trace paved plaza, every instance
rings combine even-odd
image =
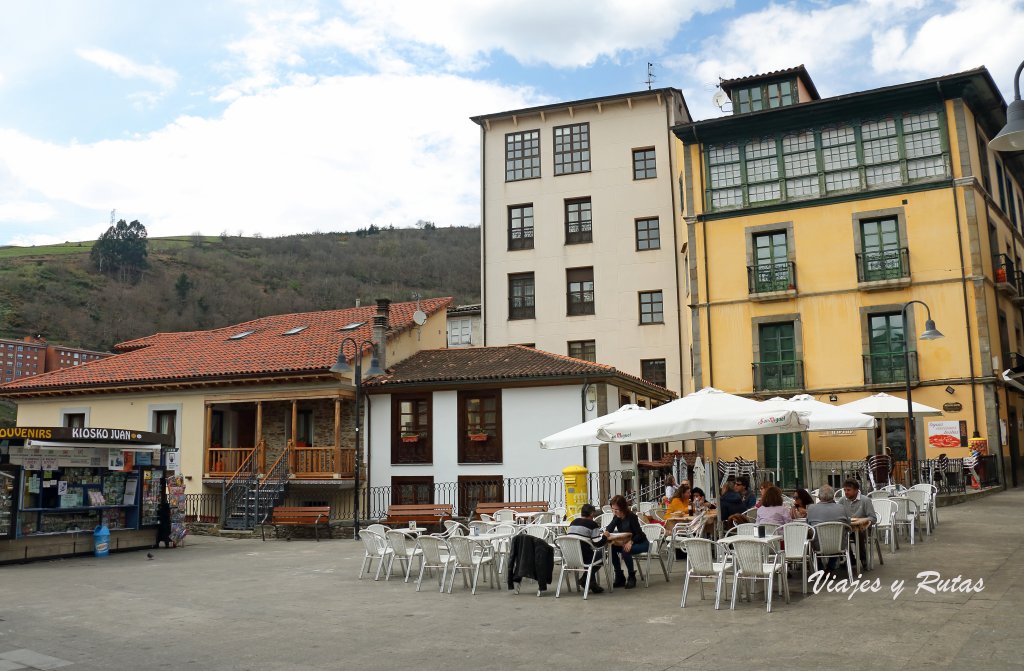
[[[912,547],[905,543],[895,556],[884,550],[885,565],[865,576],[880,581],[880,593],[800,595],[798,581],[793,581],[793,603],[778,602],[771,615],[756,601],[717,611],[693,589],[687,609],[679,609],[683,564],[677,562],[671,584],[656,573],[649,588],[595,595],[584,603],[577,593],[536,597],[532,586],[518,595],[484,586],[475,597],[457,581],[452,596],[394,580],[356,579],[363,550],[354,540],[270,541],[192,537],[184,549],[123,553],[105,559],[83,558],[0,567],[0,670],[62,668],[71,671],[118,669],[519,669],[523,668],[722,669],[849,669],[1024,668],[1021,637],[1024,626],[1024,535],[1018,531],[1024,491],[1008,491],[963,505],[941,509],[937,534]],[[938,571],[944,579],[959,576],[985,585],[981,593],[915,593],[920,571]],[[906,580],[906,589],[894,601],[890,586],[895,581]]]

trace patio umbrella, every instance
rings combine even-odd
[[[699,487],[703,489],[705,493],[705,498],[710,501],[716,501],[717,497],[712,476],[710,470],[706,468],[700,456],[697,456],[694,464],[693,475],[693,487]]]
[[[808,423],[807,431],[841,431],[874,429],[876,421],[873,416],[817,401],[812,395],[800,394],[788,399],[776,397],[764,402],[767,406],[796,411]],[[804,454],[805,468],[809,477],[810,471],[809,446],[805,446]],[[781,450],[777,450],[777,468],[781,473]]]
[[[898,418],[908,418],[907,400],[883,392],[871,396],[840,405],[839,409],[865,414],[881,419]],[[942,411],[916,402],[912,402],[914,416],[931,416],[942,415]],[[883,423],[882,437],[883,453],[887,444],[886,431]]]
[[[756,401],[708,387],[644,413],[619,419],[598,429],[597,435],[602,441],[620,443],[659,442],[693,439],[710,439],[712,446],[712,469],[717,468],[717,439],[722,437],[801,432],[808,428],[797,412],[770,407]]]
[[[631,404],[627,404],[610,413],[568,428],[541,439],[540,444],[541,449],[558,449],[596,445],[607,442],[597,437],[596,433],[599,428],[616,420],[635,415],[642,412],[647,412],[646,408]]]

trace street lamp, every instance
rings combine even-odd
[[[1007,107],[1007,123],[999,133],[990,141],[989,146],[992,150],[1002,152],[1010,152],[1024,150],[1024,102],[1021,98],[1020,80],[1024,64],[1023,60],[1016,70],[1014,81],[1015,98]]]
[[[339,374],[349,372],[353,370],[348,364],[345,355],[345,343],[351,343],[354,350],[355,420],[354,486],[354,538],[359,540],[360,490],[360,471],[362,447],[361,438],[361,405],[362,383],[362,354],[368,347],[372,352],[371,364],[367,372],[368,376],[379,375],[385,373],[379,367],[376,346],[372,341],[365,340],[361,343],[350,337],[346,337],[341,342],[336,362],[329,370],[333,373]]]
[[[904,303],[901,312],[901,317],[904,328],[904,349],[906,390],[908,413],[908,456],[910,460],[910,472],[912,480],[916,479],[917,461],[916,430],[913,407],[911,383],[909,334],[910,330],[907,325],[907,309],[914,304],[919,304],[925,307],[927,314],[924,331],[917,337],[921,340],[935,340],[945,336],[937,330],[935,323],[931,318],[929,305],[919,300],[912,300]]]

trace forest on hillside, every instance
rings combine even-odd
[[[119,342],[159,332],[213,328],[273,314],[343,308],[384,296],[396,301],[411,300],[414,293],[424,297],[453,296],[457,304],[479,302],[479,227],[438,227],[428,224],[409,229],[371,228],[349,233],[314,233],[273,238],[192,236],[149,239],[147,269],[130,280],[100,272],[90,260],[90,243],[70,243],[50,248],[0,248],[0,338],[39,334],[53,342],[105,351]]]

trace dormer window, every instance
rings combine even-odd
[[[228,338],[230,340],[240,340],[254,333],[254,330],[246,330],[233,335]]]
[[[796,87],[795,80],[787,80],[763,83],[741,88],[733,88],[733,102],[736,113],[756,112],[766,109],[772,109],[797,103]]]

